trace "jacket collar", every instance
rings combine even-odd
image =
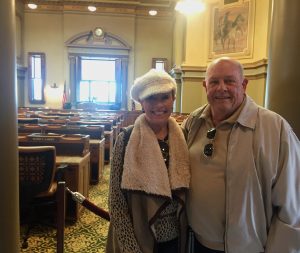
[[[143,191],[147,193],[152,194],[170,197],[172,196],[172,191],[190,187],[189,186],[190,176],[189,155],[186,143],[182,131],[174,119],[170,118],[168,122],[169,132],[169,150],[170,156],[168,170],[163,160],[157,138],[145,119],[145,115],[141,115],[136,121],[126,148],[124,160],[123,172],[121,186],[122,189]]]
[[[247,95],[246,94],[245,100],[246,98],[246,102],[245,105],[240,114],[237,120],[238,123],[244,126],[249,128],[254,129],[257,121],[258,110],[259,108],[252,98]]]
[[[245,104],[241,112],[236,121],[240,124],[244,126],[249,128],[254,129],[257,121],[257,116],[258,108],[259,108],[252,98],[247,95],[245,97]],[[194,120],[199,121],[200,125],[204,119],[203,114],[209,105],[207,104],[192,112],[191,115],[194,119]]]

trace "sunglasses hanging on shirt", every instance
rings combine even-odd
[[[213,143],[216,133],[216,128],[212,128],[208,130],[207,133],[206,137],[209,139],[209,143],[207,143],[204,147],[203,154],[207,157],[211,157],[213,154],[214,148]]]

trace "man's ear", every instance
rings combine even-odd
[[[246,92],[247,85],[248,83],[248,79],[244,78],[243,82],[242,83],[243,88]]]
[[[206,85],[206,81],[204,80],[202,84],[202,85],[205,89],[206,90],[207,89]]]

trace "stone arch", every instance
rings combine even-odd
[[[80,33],[79,33],[68,39],[65,43],[66,47],[81,48],[86,48],[105,49],[128,50],[128,52],[131,48],[131,47],[126,41],[118,36],[108,32],[104,32],[102,36],[96,36],[93,30],[89,30],[91,31],[87,31]]]

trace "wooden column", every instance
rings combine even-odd
[[[300,53],[300,40],[299,23],[300,1],[296,0],[284,1],[286,0],[273,0],[273,8],[270,39],[269,54],[269,65],[267,82],[266,103],[266,107],[282,115],[286,119],[288,120],[298,137],[300,137],[300,119],[299,115],[300,101],[299,97],[300,91],[300,86],[299,82],[300,78],[300,69],[299,65]]]
[[[0,138],[1,142],[0,149],[0,191],[1,197],[0,220],[0,252],[20,253],[19,232],[19,210],[18,189],[19,185],[18,174],[17,137],[16,114],[16,62],[15,39],[15,0],[0,0],[0,7],[0,72],[1,70],[0,79],[0,122]]]

